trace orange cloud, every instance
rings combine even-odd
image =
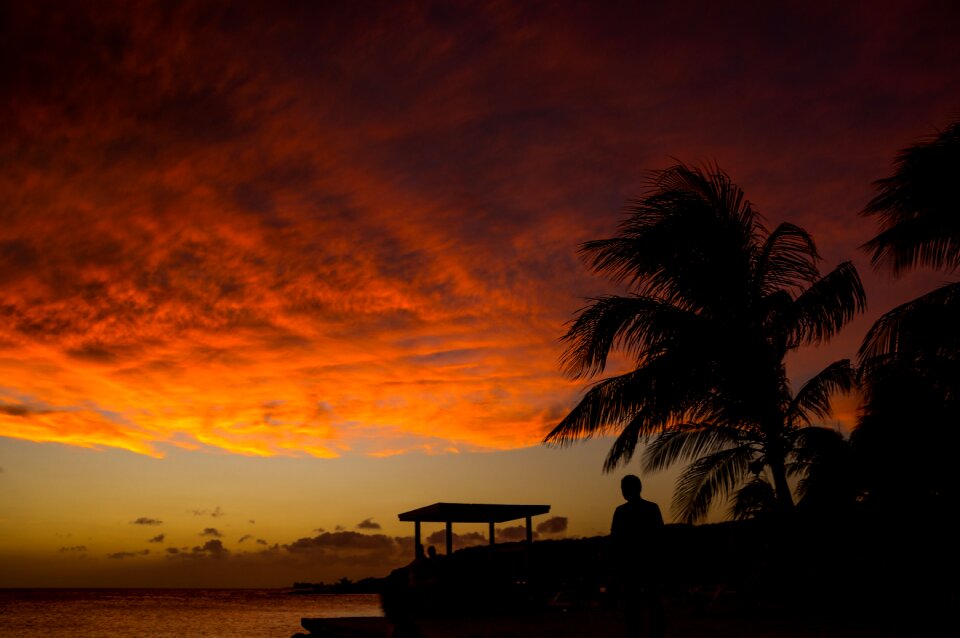
[[[878,19],[852,41],[837,21],[795,15],[796,37],[743,41],[742,49],[717,41],[724,29],[678,33],[674,15],[616,9],[598,18],[573,5],[536,17],[520,7],[478,5],[455,13],[394,4],[360,16],[331,5],[280,7],[265,18],[253,7],[222,9],[184,3],[173,9],[120,3],[102,12],[67,6],[59,17],[28,6],[12,9],[1,51],[12,63],[0,116],[12,132],[0,141],[3,222],[0,229],[0,432],[2,436],[161,455],[170,445],[193,450],[209,446],[244,455],[343,455],[509,448],[534,444],[570,408],[580,387],[561,378],[556,367],[563,325],[587,295],[603,294],[605,285],[589,277],[573,255],[578,242],[613,232],[622,204],[641,189],[642,169],[663,166],[671,156],[716,158],[765,209],[812,228],[830,260],[850,257],[870,232],[853,216],[896,149],[915,136],[901,135],[903,114],[860,86],[880,78],[876,69],[819,64],[826,58],[849,60],[840,46],[856,48],[860,60],[882,59],[889,46],[919,56],[881,84],[926,96],[957,68],[951,56],[924,54],[954,34],[898,31],[895,44]],[[786,76],[751,47],[767,47],[797,63]],[[817,99],[847,84],[854,87],[840,106]],[[817,60],[794,54],[811,50],[805,34],[818,37]],[[845,161],[835,156],[855,121],[859,137],[842,145]],[[911,85],[914,67],[923,68],[927,82]],[[740,19],[725,13],[703,17],[712,23]],[[912,120],[926,123],[929,113],[916,106]],[[937,96],[937,108],[958,95]]]

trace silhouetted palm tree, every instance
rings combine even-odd
[[[610,353],[616,349],[631,359],[631,371],[597,381],[545,440],[562,444],[600,434],[617,434],[604,466],[607,471],[631,459],[639,443],[649,442],[643,468],[651,472],[681,461],[691,462],[679,477],[673,507],[685,521],[702,519],[717,496],[730,496],[751,476],[768,479],[780,509],[794,505],[787,477],[805,429],[828,415],[830,393],[850,389],[854,373],[848,360],[832,363],[792,395],[784,366],[784,356],[798,346],[826,341],[866,305],[857,270],[848,261],[821,278],[814,241],[802,228],[786,223],[769,232],[742,193],[719,168],[704,170],[680,165],[651,174],[650,190],[634,204],[615,238],[588,242],[580,248],[591,270],[627,285],[630,294],[598,297],[580,311],[565,337],[564,372],[575,378],[595,378],[605,371]],[[743,492],[744,508],[757,490]]]
[[[901,151],[897,156],[894,175],[876,182],[879,193],[868,204],[862,214],[879,218],[882,232],[863,246],[871,255],[873,265],[890,267],[895,274],[923,265],[950,270],[960,269],[960,190],[957,185],[960,178],[960,122],[954,122],[936,136]]]
[[[957,498],[952,455],[960,441],[960,398],[960,282],[946,284],[883,315],[867,334],[859,352],[864,398],[860,422],[852,437],[865,471],[869,496],[874,502],[899,503],[905,500],[928,503]],[[960,269],[960,191],[956,188],[960,179],[960,122],[955,122],[936,135],[899,152],[893,176],[876,182],[879,192],[862,214],[880,218],[880,233],[864,246],[876,267],[887,267],[896,275],[923,265],[949,271]]]
[[[798,482],[797,491],[799,499],[798,506],[806,512],[834,517],[848,511],[856,502],[860,495],[850,441],[837,430],[809,427],[800,432],[794,462],[790,468],[792,474],[802,477]]]
[[[903,150],[898,155],[893,176],[875,182],[880,192],[866,207],[862,215],[879,217],[881,225],[880,233],[862,247],[870,252],[875,267],[889,267],[896,276],[921,265],[955,272],[960,266],[960,122],[956,122],[934,137]],[[861,359],[904,353],[956,360],[960,336],[960,282],[953,282],[894,309],[879,319],[866,336],[861,351]]]

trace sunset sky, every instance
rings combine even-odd
[[[898,151],[960,115],[960,6],[953,2],[799,3],[489,2],[305,2],[3,3],[0,9],[0,202],[0,586],[192,585],[251,586],[381,574],[408,560],[411,525],[397,522],[397,513],[437,501],[546,503],[541,538],[606,534],[621,474],[601,474],[607,441],[553,450],[538,443],[575,402],[584,385],[558,373],[564,327],[587,297],[617,290],[587,272],[575,254],[580,242],[612,235],[627,203],[643,192],[646,171],[675,164],[717,162],[773,225],[788,219],[813,233],[827,269],[853,258],[864,278],[870,310],[829,345],[790,356],[790,375],[797,384],[835,358],[851,357],[877,315],[935,285],[944,275],[924,271],[898,281],[872,271],[860,245],[876,232],[874,222],[857,216]],[[669,512],[672,474],[645,477],[647,495]],[[857,402],[845,399],[830,426],[851,427]]]

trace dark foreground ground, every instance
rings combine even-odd
[[[755,611],[748,613],[741,610],[717,608],[704,612],[670,606],[667,610],[668,626],[666,638],[944,638],[957,636],[960,629],[955,619],[947,622],[943,619],[911,618],[895,615],[866,616],[852,612],[848,615],[825,615],[814,612]],[[425,619],[417,623],[423,638],[546,638],[623,637],[622,615],[618,610],[597,608],[572,610],[551,610],[528,614],[486,615]],[[378,638],[391,636],[391,627],[384,618],[353,618],[305,622],[309,637]]]
[[[951,518],[922,523],[886,517],[832,518],[799,518],[691,527],[672,524],[660,545],[650,548],[650,569],[657,569],[666,612],[668,638],[732,637],[757,638],[934,638],[960,636],[960,564],[957,545],[960,531]],[[385,615],[395,623],[412,620],[423,638],[544,638],[624,636],[623,614],[618,597],[607,592],[617,565],[604,537],[463,549],[433,564],[396,571],[379,584]],[[341,619],[303,623],[310,636],[389,636],[407,638],[382,619]]]

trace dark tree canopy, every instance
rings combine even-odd
[[[897,156],[894,175],[875,182],[879,192],[864,209],[863,215],[879,218],[880,233],[864,245],[875,266],[885,265],[898,274],[922,265],[949,270],[960,268],[960,122],[954,122],[936,135],[903,150]]]
[[[909,500],[926,509],[954,507],[960,498],[953,470],[954,452],[960,441],[960,281],[947,284],[891,310],[878,319],[867,334],[860,349],[860,377],[864,398],[858,426],[852,437],[863,478],[868,501],[878,505],[896,507]],[[924,265],[954,272],[960,265],[960,123],[955,121],[938,134],[899,152],[893,176],[875,182],[879,192],[862,213],[880,219],[880,233],[865,245],[877,267],[888,267],[897,275]]]
[[[866,306],[864,292],[854,266],[848,261],[821,277],[814,240],[801,228],[786,222],[769,231],[739,188],[718,168],[702,169],[679,165],[650,174],[649,190],[631,206],[615,237],[585,243],[580,251],[591,271],[627,286],[627,294],[595,298],[579,312],[565,336],[564,371],[573,378],[594,379],[604,374],[611,351],[620,351],[632,361],[631,371],[597,380],[545,440],[562,444],[600,434],[616,434],[605,468],[609,470],[631,459],[640,442],[648,442],[643,468],[651,472],[682,461],[691,463],[679,478],[673,506],[685,521],[703,518],[716,497],[739,494],[755,503],[763,490],[756,487],[738,491],[749,477],[770,482],[775,500],[784,509],[794,504],[787,477],[806,430],[828,415],[830,393],[850,389],[854,372],[848,361],[836,361],[792,393],[783,360],[790,350],[827,340]]]

